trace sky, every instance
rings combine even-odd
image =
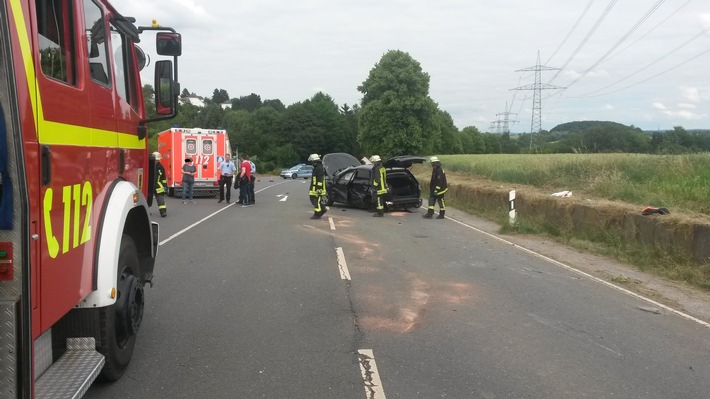
[[[265,99],[280,99],[286,106],[309,99],[319,91],[329,95],[339,106],[359,104],[363,94],[357,90],[384,54],[393,49],[408,53],[430,77],[429,95],[443,111],[449,112],[459,130],[471,125],[484,132],[501,132],[507,127],[514,134],[540,129],[549,130],[561,123],[586,120],[612,121],[654,131],[681,126],[687,129],[710,129],[710,2],[706,0],[508,0],[487,1],[467,0],[296,0],[112,0],[113,5],[124,15],[135,17],[138,25],[149,25],[153,19],[182,33],[183,53],[179,60],[180,87],[201,96],[212,97],[215,89],[225,89],[232,99],[254,93]],[[153,78],[146,72],[147,83]],[[146,51],[154,46],[145,43]]]

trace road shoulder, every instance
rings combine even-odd
[[[452,208],[447,208],[447,216],[470,225],[487,233],[494,235],[512,243],[550,258],[603,280],[706,322],[710,323],[710,293],[683,283],[671,281],[664,278],[640,271],[633,266],[619,262],[613,259],[583,252],[559,243],[547,238],[531,235],[509,234],[499,234],[500,226],[495,223],[482,219]]]

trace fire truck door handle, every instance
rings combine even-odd
[[[43,145],[41,149],[41,171],[42,185],[45,186],[49,185],[51,181],[51,153],[49,145]]]

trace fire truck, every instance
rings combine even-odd
[[[158,248],[159,226],[149,218],[155,167],[148,154],[147,123],[176,116],[179,91],[177,61],[181,51],[181,36],[174,29],[157,25],[136,26],[134,18],[123,16],[105,0],[0,0],[0,398],[80,398],[99,374],[108,381],[119,379],[130,362],[144,311],[145,286],[153,283],[155,258]],[[138,46],[141,36],[155,38],[154,80],[156,117],[147,118],[139,72],[148,65],[148,56]]]
[[[162,163],[165,168],[168,187],[168,196],[179,196],[182,191],[182,167],[186,158],[192,159],[197,170],[193,190],[194,196],[217,196],[219,187],[219,177],[218,166],[224,159],[226,154],[231,154],[231,147],[227,131],[222,129],[182,128],[175,127],[158,133],[158,149],[163,159]]]

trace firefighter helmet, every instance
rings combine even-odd
[[[381,162],[381,159],[379,155],[372,155],[370,159],[370,161],[374,163],[379,162]]]
[[[440,162],[438,157],[436,156],[432,156],[430,159],[430,161],[431,163]]]
[[[161,154],[160,153],[156,151],[157,152],[153,152],[152,155],[155,160],[161,160],[162,158]]]
[[[319,161],[321,160],[320,156],[316,153],[312,153],[308,158],[309,163],[310,162]]]

